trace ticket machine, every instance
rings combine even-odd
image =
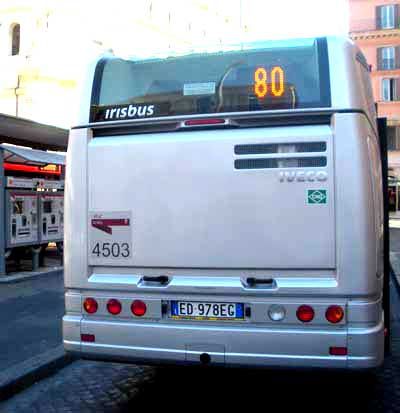
[[[61,242],[63,238],[64,216],[64,196],[63,192],[44,192],[39,195],[39,212],[40,221],[39,232],[41,244],[52,242]]]
[[[55,242],[59,250],[62,250],[64,218],[63,208],[65,161],[64,155],[3,144],[0,148],[0,274],[3,275],[7,273],[6,261],[10,264],[18,266],[20,261],[28,256],[32,256],[32,269],[37,270],[42,252],[49,242]]]
[[[26,246],[39,244],[38,221],[38,197],[37,192],[28,191],[13,189],[6,189],[6,196],[5,208],[6,212],[6,247],[11,248],[22,245]]]

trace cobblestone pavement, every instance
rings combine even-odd
[[[376,377],[360,374],[342,372],[304,371],[281,371],[213,369],[208,368],[190,369],[158,369],[154,379],[129,405],[124,411],[131,412],[137,409],[155,410],[160,400],[163,408],[168,411],[189,411],[195,406],[197,410],[202,411],[260,411],[323,412],[342,412],[349,411],[378,413],[382,412],[389,413],[400,412],[400,303],[397,290],[391,285],[393,338],[392,343],[392,355],[387,358],[382,369]]]
[[[156,368],[132,366],[120,364],[83,361],[76,361],[53,376],[34,385],[5,402],[0,403],[0,413],[99,412],[131,412],[141,408],[147,411],[159,409],[170,411],[183,411],[204,409],[225,411],[242,409],[246,411],[265,410],[321,412],[330,412],[349,411],[379,413],[400,413],[400,301],[398,292],[392,281],[391,288],[392,326],[392,353],[385,361],[383,368],[375,377],[358,374],[324,372],[315,370],[311,371],[246,370],[205,368]],[[392,249],[396,252],[400,251],[400,230],[392,231]]]
[[[154,369],[147,367],[130,366],[121,364],[83,361],[76,361],[53,376],[34,385],[5,402],[0,403],[0,413],[24,413],[83,412],[117,412],[126,406],[129,400],[134,399],[137,394],[154,376]]]
[[[40,382],[0,405],[0,413],[73,412],[131,412],[141,408],[150,411],[160,408],[167,411],[187,411],[193,408],[222,411],[243,409],[244,411],[277,409],[281,411],[334,412],[353,410],[359,412],[389,413],[400,412],[400,306],[399,295],[392,284],[392,324],[393,328],[392,355],[386,359],[384,367],[375,380],[373,377],[355,374],[314,371],[277,371],[204,368],[154,368],[85,361],[78,361],[65,368],[55,375]]]

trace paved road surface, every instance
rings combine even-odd
[[[392,284],[392,298],[393,354],[386,359],[384,367],[376,382],[358,374],[323,372],[315,370],[297,372],[293,371],[252,371],[220,369],[222,370],[212,370],[208,368],[182,370],[162,369],[158,370],[154,379],[124,411],[129,412],[135,409],[151,411],[156,409],[160,401],[165,411],[190,411],[194,406],[201,411],[255,411],[328,412],[343,412],[348,411],[365,412],[400,412],[400,303],[398,294]]]
[[[149,368],[108,363],[77,361],[66,367],[55,375],[40,382],[0,405],[0,413],[105,412],[117,412],[154,411],[159,408],[164,411],[185,412],[191,411],[195,408],[201,411],[248,411],[339,412],[351,411],[358,412],[389,413],[400,412],[400,300],[397,292],[392,284],[393,334],[393,354],[385,360],[385,364],[376,381],[362,375],[342,373],[323,372],[315,370],[305,371],[279,371],[222,369],[208,368]]]
[[[150,411],[159,408],[166,411],[191,411],[195,409],[229,412],[233,410],[258,411],[335,412],[348,411],[384,413],[400,412],[400,302],[398,293],[392,281],[391,288],[392,320],[392,355],[386,359],[384,367],[375,380],[356,374],[337,373],[316,371],[266,371],[202,368],[158,368],[146,368],[119,364],[79,361],[73,363],[51,377],[40,382],[0,405],[0,413],[69,412],[131,412],[140,409]],[[19,317],[1,315],[1,320],[7,323],[14,319],[22,341],[29,348],[29,339],[23,337],[24,321],[32,318],[29,308],[41,311],[35,317],[39,332],[31,331],[37,335],[46,330],[52,334],[59,329],[57,317],[49,315],[53,309],[54,314],[62,314],[62,290],[57,279],[47,280],[43,279],[40,284],[19,286],[5,298],[0,290],[1,306],[15,304]],[[392,232],[392,249],[400,253],[400,229]],[[54,344],[58,340],[43,338]],[[23,303],[16,298],[24,296]],[[10,355],[14,354],[14,350],[10,349]]]
[[[62,271],[55,275],[46,275],[28,280],[10,284],[0,284],[0,372],[5,369],[57,346],[62,343],[61,319],[64,312],[63,282]]]

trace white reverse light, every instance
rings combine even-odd
[[[269,307],[268,314],[269,318],[273,321],[280,321],[284,319],[286,314],[286,312],[284,307],[280,305],[272,305]]]

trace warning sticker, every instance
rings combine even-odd
[[[327,190],[323,189],[320,189],[316,190],[307,190],[307,204],[327,204]]]
[[[89,215],[89,263],[98,265],[110,263],[114,263],[121,261],[125,263],[132,258],[132,221],[130,212],[91,212]]]
[[[201,83],[192,83],[184,84],[183,94],[186,96],[191,95],[198,95],[215,94],[215,82],[203,82]]]

